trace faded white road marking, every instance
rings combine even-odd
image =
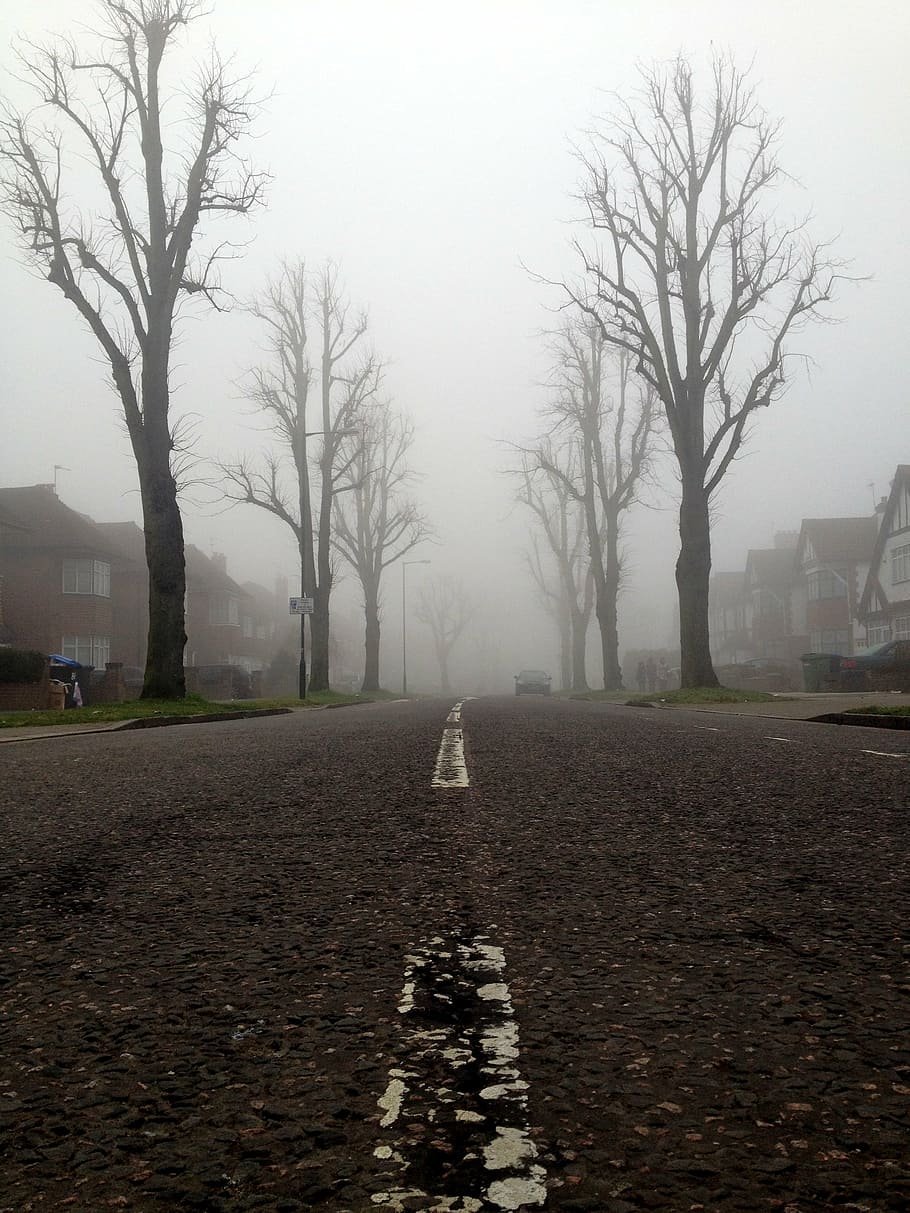
[[[505,976],[504,950],[490,942],[487,934],[451,939],[435,936],[408,956],[398,1011],[404,1019],[398,1065],[389,1070],[389,1083],[379,1102],[384,1140],[374,1148],[374,1157],[388,1167],[382,1173],[391,1182],[388,1188],[371,1196],[372,1204],[395,1213],[414,1207],[448,1213],[479,1213],[483,1210],[519,1210],[546,1203],[545,1173],[527,1123],[527,1085],[519,1073],[519,1033]],[[387,1134],[398,1126],[400,1136],[390,1142]]]
[[[463,732],[461,728],[449,726],[444,729],[431,786],[435,788],[467,788],[470,784],[465,760]],[[454,719],[460,721],[463,701],[458,701],[448,716],[447,725]]]
[[[866,754],[902,759],[910,758],[910,755],[903,753],[877,751],[869,749],[864,749],[860,751]]]
[[[693,726],[693,728],[702,731],[721,731],[719,727],[711,726]]]
[[[780,736],[766,735],[765,739],[788,743],[793,744],[797,744],[796,740],[791,738]]]

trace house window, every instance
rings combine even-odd
[[[103,636],[70,636],[62,637],[61,655],[86,666],[93,666],[97,669],[103,669],[105,665],[110,659],[110,638]]]
[[[254,633],[253,630],[253,621],[251,617],[247,616],[242,616],[242,636],[245,638],[252,638]]]
[[[870,647],[889,641],[891,638],[891,629],[889,624],[886,622],[867,626],[866,645]]]
[[[236,626],[240,625],[239,599],[226,595],[211,597],[209,605],[209,622],[215,626]]]
[[[808,596],[810,601],[825,599],[839,599],[847,597],[847,570],[822,569],[808,574]]]
[[[63,558],[63,593],[91,595],[110,598],[110,563],[86,558]]]
[[[910,543],[893,549],[891,556],[892,584],[896,584],[901,582],[910,581]]]
[[[895,617],[892,626],[892,635],[894,640],[903,640],[910,639],[910,614],[905,616]]]

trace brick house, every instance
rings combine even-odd
[[[897,467],[888,498],[881,502],[876,512],[877,531],[869,565],[868,573],[859,604],[858,614],[865,631],[866,645],[871,646],[893,639],[910,639],[910,465],[904,464]]]
[[[25,487],[0,489],[0,508],[5,522],[0,531],[0,568],[3,574],[3,613],[12,644],[59,655],[102,669],[108,661],[117,660],[113,591],[118,554],[107,535],[89,519],[60,502],[51,484]]]
[[[843,656],[851,656],[865,646],[865,633],[859,621],[859,605],[869,570],[875,544],[877,524],[874,517],[803,519],[796,551],[796,565],[803,583],[809,651],[838,653]]]

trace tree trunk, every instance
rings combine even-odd
[[[365,587],[365,665],[362,692],[380,691],[379,668],[380,638],[380,623],[377,596],[373,591],[367,592]]]
[[[311,643],[309,691],[321,692],[330,690],[329,673],[329,646],[330,628],[329,601],[331,582],[331,577],[327,583],[320,583],[314,593],[314,611],[311,617]]]
[[[570,604],[564,597],[560,602],[558,608],[559,637],[560,641],[560,668],[561,690],[569,690],[573,685],[573,638],[571,608]]]
[[[145,674],[141,699],[181,699],[185,697],[184,652],[186,643],[185,622],[185,561],[182,519],[177,499],[177,485],[170,466],[171,440],[167,420],[168,397],[166,359],[159,357],[164,366],[157,368],[147,365],[143,368],[144,425],[130,432],[139,475],[149,587],[149,627]]]
[[[596,609],[601,636],[605,691],[623,690],[622,673],[618,655],[618,614],[617,605],[619,589],[619,537],[618,518],[615,511],[605,514],[604,570],[603,593],[598,592]]]
[[[710,539],[709,500],[701,479],[683,475],[679,526],[681,547],[676,567],[676,579],[678,588],[681,654],[681,688],[719,686],[710,655],[708,593],[711,562]]]
[[[576,610],[572,612],[571,627],[571,655],[572,659],[571,686],[572,690],[576,692],[589,690],[586,675],[586,656],[587,634],[589,618],[585,612]]]

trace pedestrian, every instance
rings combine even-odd
[[[646,667],[647,689],[649,693],[655,692],[656,687],[657,668],[653,656],[649,656],[646,662]]]
[[[669,675],[669,668],[663,655],[659,660],[657,666],[657,686],[658,690],[664,692],[668,689]]]
[[[639,660],[636,672],[636,681],[638,690],[640,693],[644,693],[646,689],[646,669],[644,660]]]

